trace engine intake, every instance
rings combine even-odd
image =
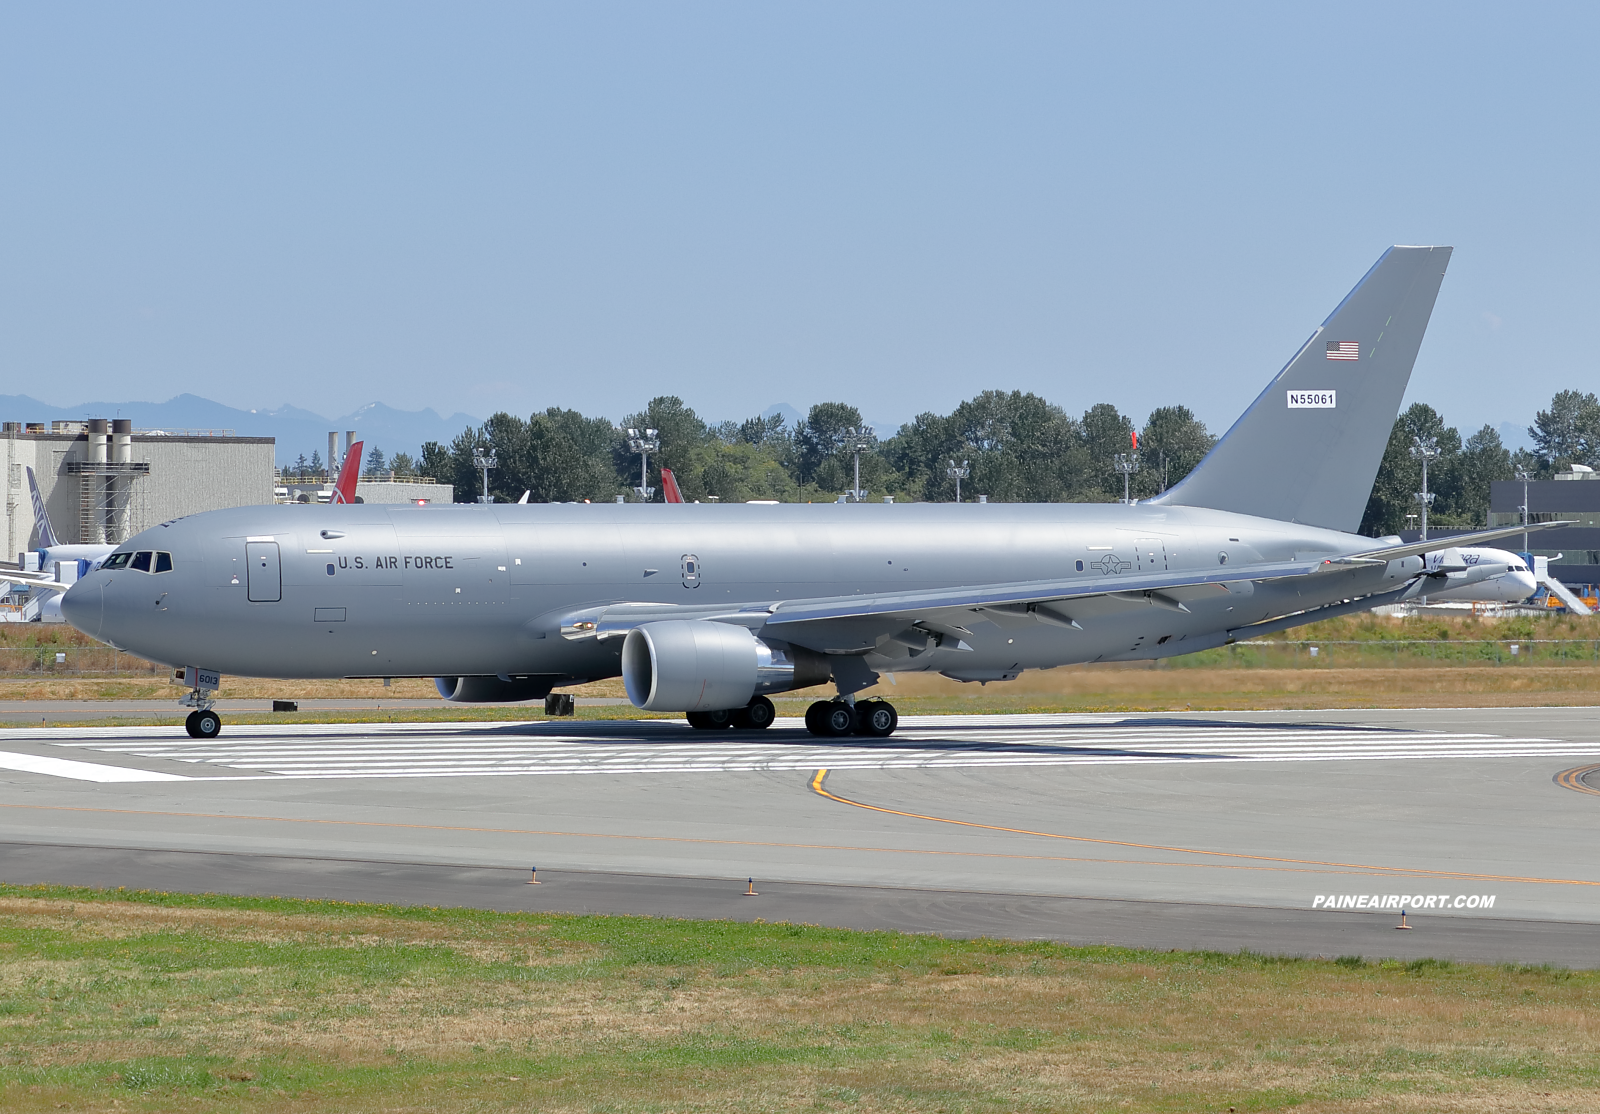
[[[627,633],[622,652],[622,675],[629,700],[640,709],[656,711],[715,711],[746,707],[753,695],[786,691],[822,683],[832,674],[825,656],[781,642],[760,640],[743,626],[700,620],[672,620],[645,624]]]
[[[568,679],[560,675],[528,675],[524,676],[468,676],[435,678],[436,688],[445,700],[456,702],[479,703],[515,702],[546,697],[555,686]]]

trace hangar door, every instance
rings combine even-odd
[[[275,542],[248,542],[247,546],[248,600],[252,602],[279,602],[281,598],[281,573],[279,545]]]

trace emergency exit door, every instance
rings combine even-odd
[[[247,599],[252,602],[279,602],[281,598],[281,574],[279,545],[275,542],[249,542],[246,547],[247,553]]]
[[[1164,539],[1156,538],[1136,539],[1136,571],[1146,573],[1167,571],[1168,565]]]

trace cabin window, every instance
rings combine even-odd
[[[1075,562],[1076,567],[1076,571],[1080,572],[1084,572],[1084,561],[1080,559]]]
[[[155,555],[155,563],[154,572],[161,573],[172,571],[173,566],[172,561],[171,554],[167,552],[157,552]]]
[[[126,567],[133,555],[131,552],[113,553],[103,564],[102,568],[110,570],[113,569],[121,569]]]
[[[152,553],[149,551],[140,551],[134,555],[130,568],[137,570],[147,572],[151,572],[151,563]]]
[[[683,586],[687,588],[696,588],[700,585],[701,573],[698,557],[693,554],[685,554],[681,559],[681,573]]]

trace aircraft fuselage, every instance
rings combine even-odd
[[[936,671],[975,681],[1071,663],[1165,657],[1219,645],[1233,628],[1403,584],[1409,573],[1370,564],[1311,577],[1251,582],[1250,566],[1360,550],[1372,539],[1226,512],[1175,506],[1100,504],[536,505],[282,505],[207,512],[151,528],[118,549],[171,554],[171,572],[101,567],[66,593],[63,612],[77,628],[125,650],[170,665],[195,664],[232,675],[296,678],[543,674],[581,680],[617,676],[622,641],[563,637],[574,616],[626,603],[755,613],[749,627],[760,637],[765,613],[794,600],[1068,578],[1114,593],[1120,576],[1238,567],[1240,580],[1164,591],[1162,605],[1105,594],[1071,603],[1071,626],[985,610],[968,611],[962,637],[925,650],[895,641],[876,623],[862,646],[868,666],[881,672]]]

